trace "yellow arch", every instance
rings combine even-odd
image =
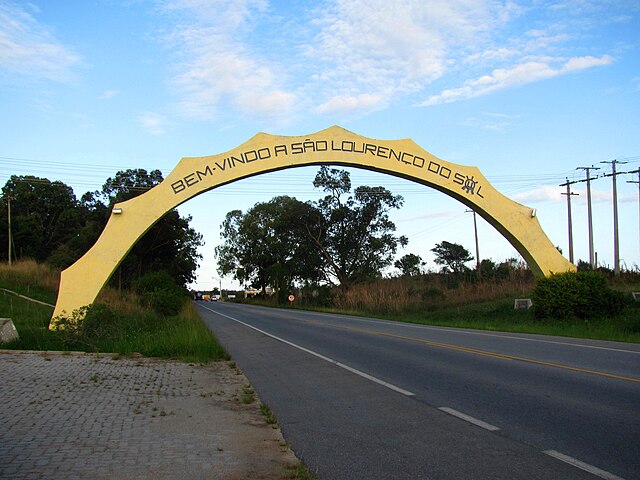
[[[277,136],[259,133],[245,143],[226,153],[203,157],[184,157],[164,181],[144,194],[114,206],[111,217],[97,242],[82,258],[62,272],[58,296],[53,318],[66,315],[83,306],[91,304],[122,260],[140,237],[167,212],[193,197],[208,190],[250,176],[292,167],[319,164],[334,164],[368,169],[408,179],[439,190],[473,209],[498,230],[520,253],[534,273],[539,276],[559,272],[575,270],[575,266],[560,254],[542,230],[533,210],[511,200],[495,190],[477,168],[449,163],[430,154],[410,139],[388,141],[366,138],[336,126],[307,136]]]

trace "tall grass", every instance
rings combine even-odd
[[[391,320],[432,325],[525,333],[529,333],[632,342],[640,343],[640,304],[631,301],[631,291],[640,291],[640,274],[629,272],[617,277],[611,275],[609,279],[610,286],[625,293],[627,301],[621,315],[610,318],[598,318],[587,321],[576,319],[563,320],[535,318],[531,310],[514,310],[514,299],[530,297],[536,281],[527,269],[513,269],[506,276],[480,279],[474,276],[462,276],[431,274],[421,276],[381,279],[365,284],[355,285],[345,292],[334,289],[332,308],[320,308],[321,310],[376,317]],[[295,304],[304,308],[313,304],[308,301]]]
[[[403,277],[377,280],[371,283],[356,285],[345,292],[337,293],[333,305],[340,310],[357,311],[384,314],[403,314],[437,310],[447,307],[459,306],[500,299],[528,296],[534,284],[531,276],[515,273],[508,278],[482,281],[456,281],[454,278],[440,275],[428,275],[416,277]]]
[[[49,303],[55,303],[59,282],[60,272],[44,264],[40,264],[33,260],[27,259],[18,261],[10,265],[7,263],[0,263],[0,287],[6,288],[35,299]]]
[[[199,317],[191,301],[187,298],[179,314],[172,316],[161,316],[144,307],[137,295],[131,292],[105,288],[96,300],[96,314],[91,328],[73,335],[69,332],[54,332],[47,329],[53,311],[51,307],[36,304],[4,292],[0,292],[0,317],[12,318],[20,337],[18,341],[2,345],[2,348],[17,349],[59,351],[75,350],[118,354],[126,356],[137,353],[147,356],[178,359],[190,362],[206,362],[229,358],[226,353]],[[59,272],[27,259],[11,265],[0,264],[0,287],[53,304],[57,294]]]
[[[229,358],[213,335],[200,319],[191,301],[186,300],[178,316],[160,316],[149,311],[133,314],[126,314],[98,302],[95,318],[87,318],[86,322],[91,322],[78,338],[77,335],[69,339],[71,344],[83,346],[90,350],[106,352],[115,352],[127,356],[138,352],[144,356],[179,359],[190,362],[204,362]],[[63,336],[66,332],[60,332]]]
[[[5,348],[23,350],[34,350],[49,351],[68,350],[61,338],[48,330],[48,325],[53,309],[49,307],[28,301],[5,292],[0,292],[0,317],[12,319],[19,335],[19,340],[8,344],[1,344],[0,348]],[[17,289],[13,285],[9,284],[6,288]]]

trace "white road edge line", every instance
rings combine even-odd
[[[554,450],[547,450],[542,453],[544,453],[559,460],[606,480],[625,480],[620,477],[603,470],[591,465],[578,460],[574,458],[561,453]]]
[[[356,369],[347,365],[341,363],[335,360],[279,337],[232,317],[211,309],[203,305],[202,307],[216,314],[224,317],[241,324],[258,332],[269,337],[312,355],[323,360],[333,364],[348,371],[392,390],[403,395],[410,397],[415,395],[415,394]]]
[[[501,429],[499,428],[468,415],[448,407],[439,407],[438,409],[444,412],[461,419],[473,424],[484,429],[491,431],[498,431]]]

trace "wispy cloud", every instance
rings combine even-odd
[[[439,94],[430,97],[419,106],[427,106],[474,98],[508,88],[523,85],[598,66],[608,65],[613,62],[613,58],[608,55],[598,57],[588,56],[571,58],[559,66],[554,66],[552,62],[531,61],[508,68],[497,69],[487,75],[468,81],[461,87],[445,90]]]
[[[566,202],[565,187],[546,186],[526,192],[518,193],[511,196],[513,200],[526,204],[540,202]],[[591,189],[591,199],[594,204],[603,203],[609,203],[613,200],[611,191],[596,189]],[[585,188],[572,188],[571,192],[580,195],[572,200],[572,204],[580,205],[584,205],[587,197]],[[637,197],[632,195],[625,197],[621,195],[618,200],[622,203],[631,200],[637,201]]]
[[[166,40],[172,54],[172,83],[178,96],[182,114],[197,118],[212,118],[228,110],[273,119],[290,117],[297,111],[310,111],[325,116],[362,115],[418,95],[426,96],[418,105],[427,106],[469,99],[506,89],[610,64],[615,60],[602,44],[593,52],[586,36],[606,9],[611,15],[625,13],[625,7],[613,8],[609,2],[584,0],[580,10],[565,8],[554,0],[526,3],[510,0],[325,0],[318,6],[309,7],[303,2],[285,5],[267,0],[158,0],[172,26]],[[437,82],[440,91],[427,97],[425,92]],[[615,15],[621,22],[625,15]]]
[[[282,78],[276,62],[262,57],[252,50],[250,39],[254,17],[260,14],[265,16],[266,0],[177,0],[164,5],[167,12],[177,13],[183,16],[186,23],[176,25],[168,41],[180,49],[181,56],[175,67],[177,72],[173,77],[172,82],[181,98],[180,109],[187,116],[203,119],[214,117],[223,109],[228,108],[247,114],[275,118],[289,113],[295,101],[295,94],[282,86]]]
[[[100,96],[99,98],[105,100],[111,99],[112,98],[120,94],[120,90],[105,90]]]
[[[161,135],[165,133],[164,126],[166,122],[166,118],[162,115],[157,113],[151,112],[142,112],[137,115],[137,120],[138,124],[144,128],[149,134],[154,135]]]
[[[80,62],[80,56],[53,36],[44,25],[40,24],[29,10],[29,4],[19,5],[11,2],[1,1],[0,6],[0,69],[29,78],[41,80],[52,80],[58,82],[67,82],[75,80],[72,68]]]
[[[309,61],[317,64],[317,70],[307,89],[322,92],[317,112],[329,113],[353,110],[368,111],[383,108],[401,96],[417,92],[445,73],[452,48],[463,47],[474,38],[482,37],[503,21],[500,10],[492,7],[492,2],[471,0],[436,0],[428,2],[421,0],[407,0],[402,2],[382,0],[338,0],[333,2],[314,19],[313,24],[321,28],[304,49]]]
[[[449,51],[453,46],[463,46],[486,34],[506,20],[508,8],[496,8],[494,0],[434,0],[426,4],[421,0],[390,1],[384,0],[328,0],[319,7],[297,11],[278,11],[278,5],[262,0],[177,0],[161,3],[165,12],[177,19],[168,43],[180,52],[172,82],[180,97],[181,112],[199,118],[211,118],[226,108],[269,117],[290,115],[293,110],[308,109],[327,116],[346,113],[365,113],[383,108],[405,95],[418,92],[446,71]],[[266,30],[288,31],[289,44],[280,44],[277,38],[259,37],[271,45],[256,44],[252,33]]]
[[[469,117],[459,123],[460,125],[492,131],[501,133],[506,131],[515,121],[518,117],[513,115],[491,112],[484,112],[481,117]]]
[[[562,191],[561,189],[557,187],[546,186],[532,191],[520,193],[510,196],[514,200],[526,204],[533,202],[557,202],[563,200]]]

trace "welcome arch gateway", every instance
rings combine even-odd
[[[125,256],[141,236],[167,212],[199,194],[212,189],[247,177],[298,166],[329,164],[363,168],[404,178],[438,190],[459,201],[475,211],[500,232],[523,257],[536,276],[575,270],[575,266],[560,254],[542,230],[534,210],[511,200],[497,191],[476,167],[453,164],[433,156],[410,139],[382,140],[366,138],[337,126],[313,134],[302,136],[277,136],[259,133],[243,144],[230,151],[212,156],[183,158],[163,182],[145,193],[128,201],[114,205],[109,221],[96,243],[82,258],[62,272],[57,300],[50,328],[56,328],[56,317],[71,315],[73,311],[92,303]]]

